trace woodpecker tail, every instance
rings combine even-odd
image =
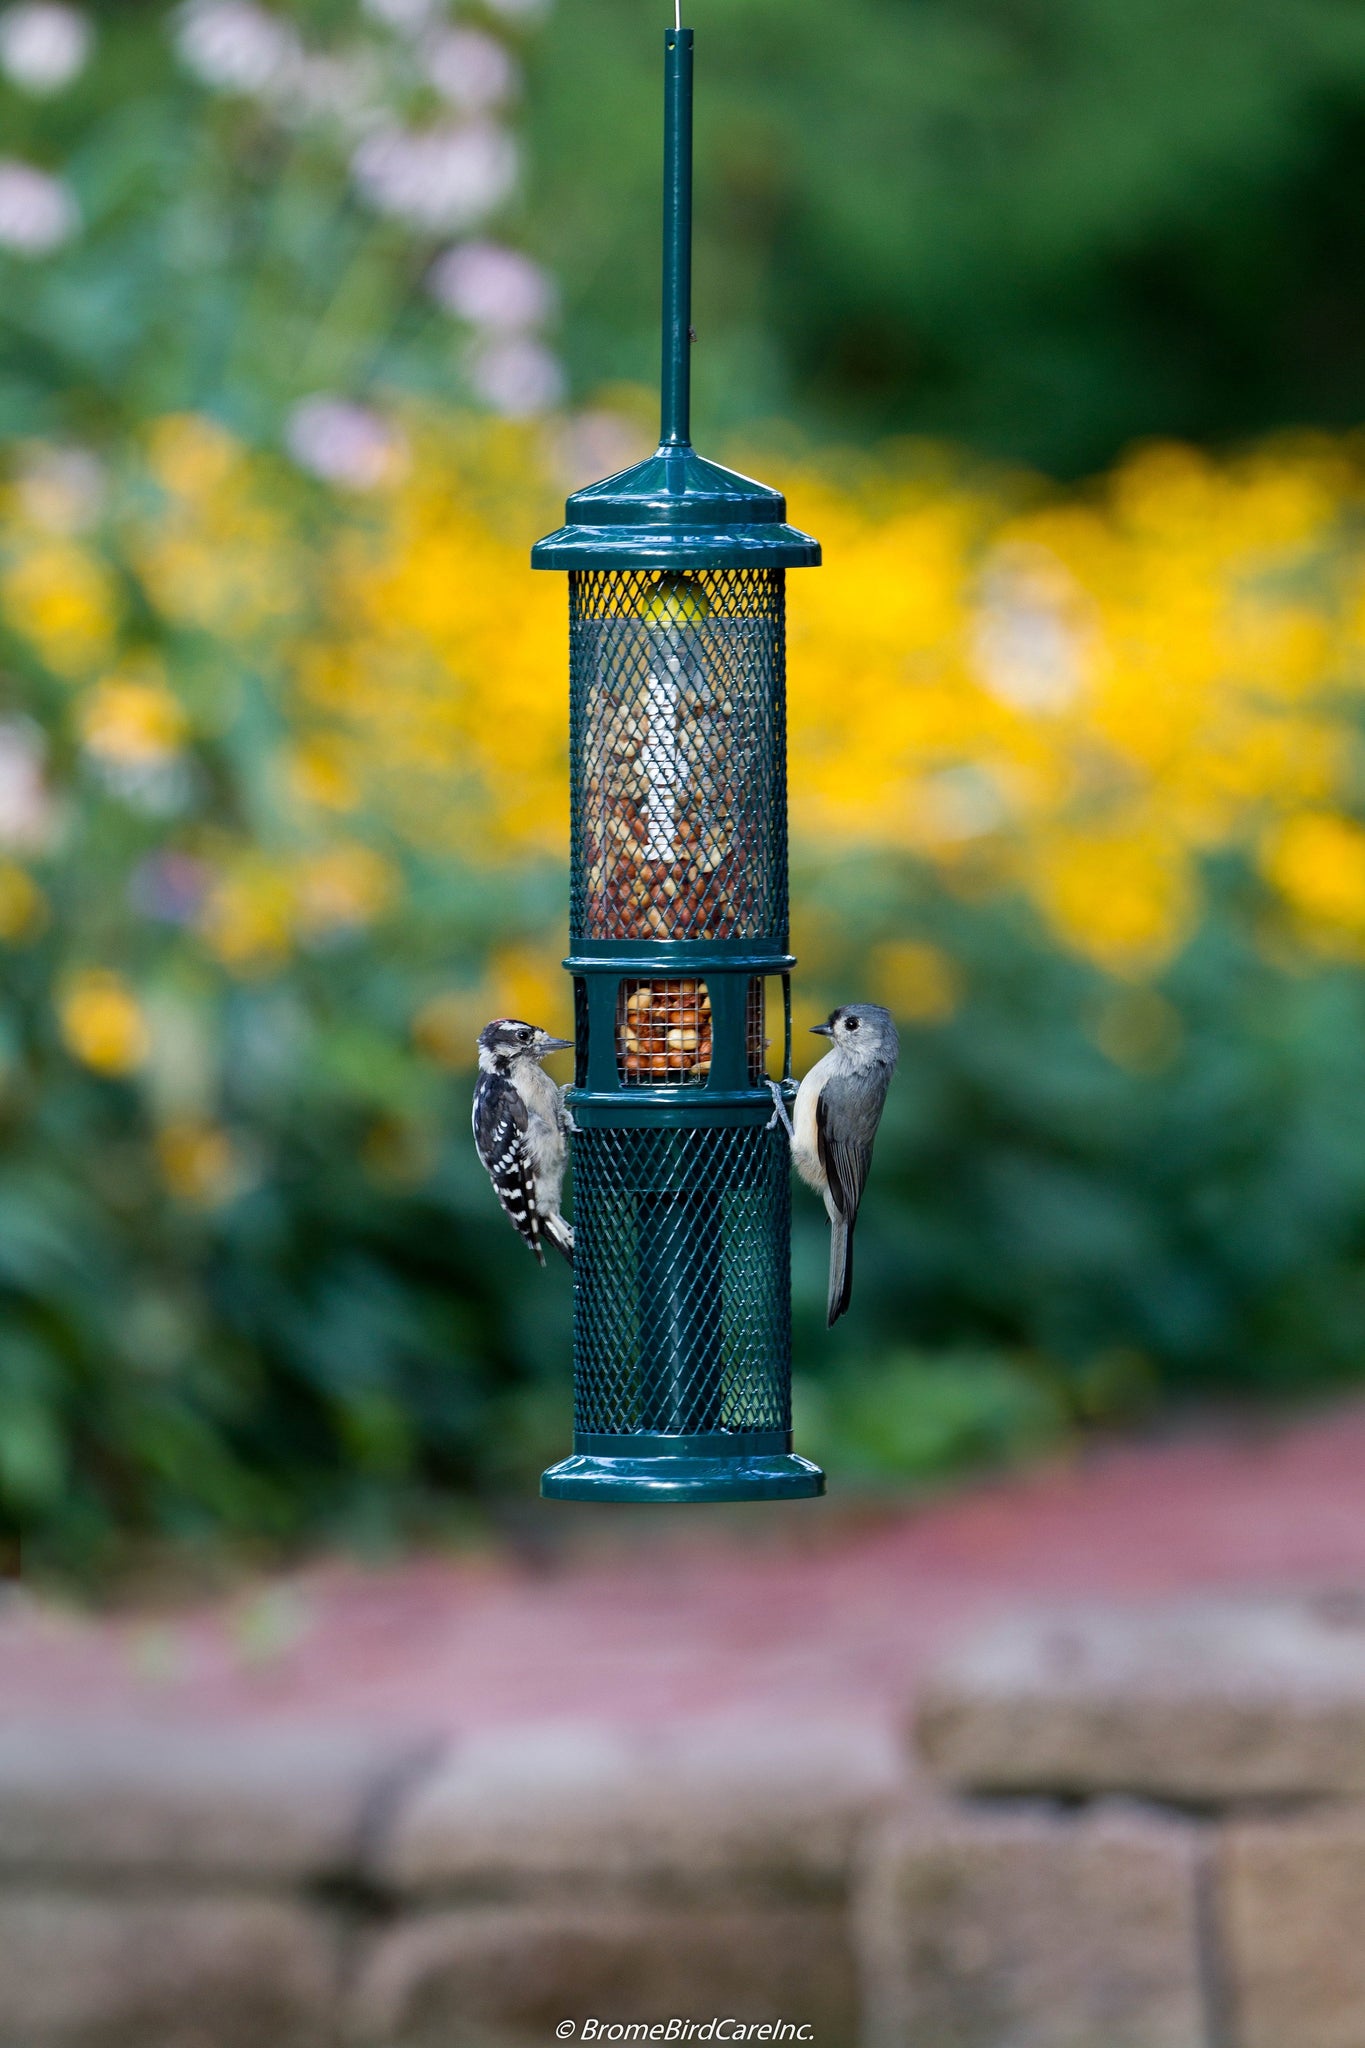
[[[834,1212],[830,1217],[830,1257],[827,1326],[831,1327],[848,1309],[851,1297],[853,1274],[853,1223]]]
[[[564,1257],[572,1268],[574,1260],[574,1235],[572,1226],[561,1216],[556,1214],[542,1222],[542,1234]]]

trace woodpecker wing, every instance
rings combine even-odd
[[[528,1108],[509,1079],[495,1073],[481,1073],[476,1089],[473,1110],[473,1127],[476,1149],[504,1212],[543,1266],[544,1259],[540,1243],[542,1225],[535,1194],[533,1170],[526,1142]]]

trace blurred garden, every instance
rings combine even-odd
[[[37,1569],[94,1579],[144,1546],[389,1545],[460,1526],[567,1450],[569,1279],[536,1270],[496,1209],[468,1136],[474,1032],[499,1012],[567,1027],[564,588],[527,564],[568,489],[648,451],[654,360],[658,24],[624,0],[187,0],[11,0],[0,35],[0,1521]],[[862,1223],[856,1312],[825,1335],[823,1216],[797,1196],[796,1306],[802,1445],[847,1487],[924,1485],[1196,1400],[1279,1400],[1361,1381],[1365,1322],[1365,460],[1360,226],[1344,202],[1365,157],[1365,28],[1347,5],[1232,0],[1192,15],[1169,0],[971,0],[971,4],[730,0],[699,26],[698,436],[707,451],[782,484],[827,566],[790,579],[790,744],[798,1026],[855,996],[889,1003],[906,1043]]]

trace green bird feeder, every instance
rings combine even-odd
[[[781,493],[699,457],[689,443],[693,31],[666,31],[662,406],[661,445],[648,461],[570,496],[564,526],[534,547],[532,566],[570,574],[571,932],[577,1070],[573,1089],[575,1430],[573,1454],[544,1474],[541,1493],[553,1499],[686,1502],[798,1498],[824,1492],[823,1472],[792,1452],[790,1400],[790,1162],[766,1080],[766,987],[781,983],[785,1085],[790,1079],[784,612],[786,569],[820,563],[819,543],[787,524]]]

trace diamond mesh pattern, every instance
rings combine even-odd
[[[784,584],[782,571],[752,569],[665,575],[653,572],[576,572],[571,577],[572,936],[593,940],[724,939],[763,936],[787,940],[785,743]]]
[[[578,1432],[613,1435],[640,1431],[787,1430],[790,1426],[790,1172],[785,1134],[758,1126],[689,1129],[582,1129],[575,1141],[575,1426]]]

